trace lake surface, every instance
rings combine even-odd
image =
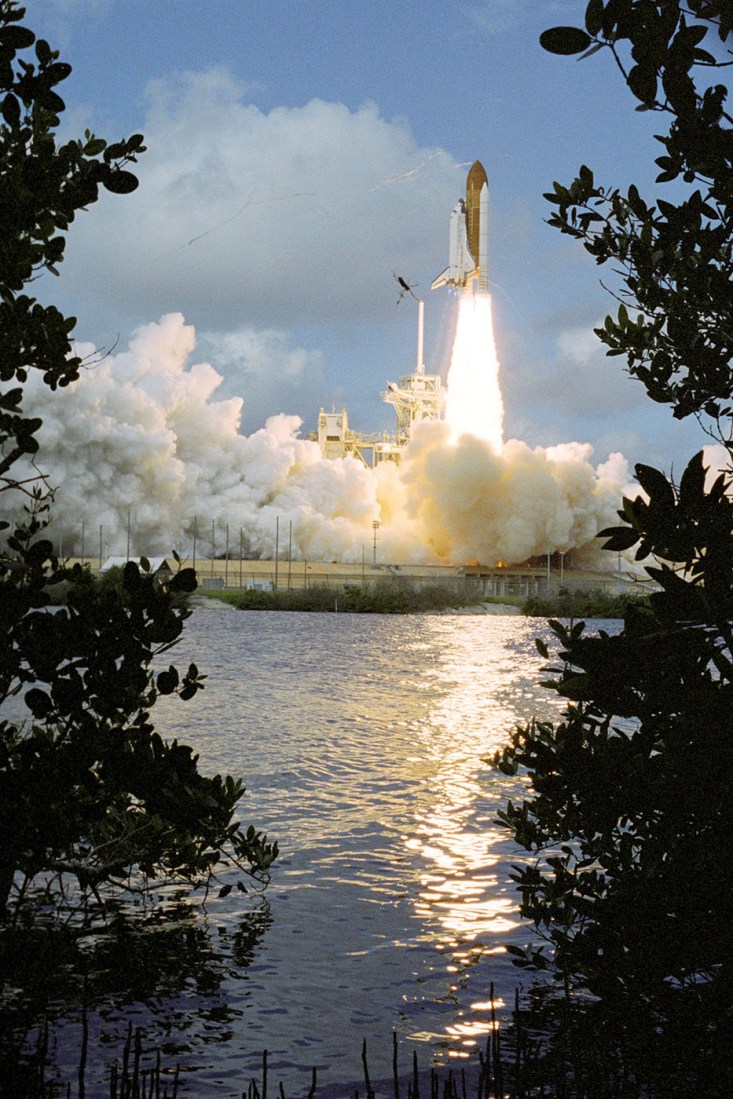
[[[560,700],[537,685],[543,669],[533,638],[550,634],[544,621],[514,616],[391,616],[241,612],[213,603],[196,609],[172,658],[180,668],[193,659],[208,676],[205,689],[188,703],[164,698],[154,712],[159,733],[195,745],[203,771],[243,775],[247,786],[240,816],[279,840],[281,852],[266,893],[211,898],[206,919],[183,906],[175,920],[162,921],[115,955],[116,976],[97,984],[89,1012],[90,1065],[86,1098],[109,1093],[92,1079],[91,1061],[117,1058],[129,1020],[183,1070],[182,1094],[200,1099],[239,1096],[259,1070],[263,1047],[268,1049],[271,1087],[283,1080],[288,1097],[307,1093],[313,1064],[323,1085],[359,1081],[361,1042],[366,1037],[373,1080],[390,1076],[392,1030],[398,1033],[405,1069],[417,1047],[421,1062],[471,1059],[489,1029],[489,987],[493,981],[498,1005],[511,1005],[520,976],[504,952],[504,943],[526,941],[530,933],[518,920],[510,866],[524,856],[494,821],[498,809],[522,788],[481,761],[504,744],[513,725],[560,712]],[[58,1060],[72,1065],[80,1034],[79,1014],[59,1001],[51,1048]]]

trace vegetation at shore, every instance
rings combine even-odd
[[[319,585],[300,589],[271,591],[258,589],[231,591],[202,590],[198,594],[221,600],[243,610],[257,610],[397,614],[436,612],[477,605],[482,602],[504,603],[508,600],[483,596],[474,590],[461,590],[451,585],[431,584],[415,586],[389,577],[367,586],[351,585],[336,588]]]
[[[690,1094],[676,1086],[684,1076],[688,1044],[681,1035],[674,1057],[661,1068],[671,1088],[658,1091],[649,1072],[631,1072],[621,1049],[596,1025],[592,1009],[578,1004],[560,1006],[547,990],[535,989],[524,1004],[516,994],[513,1012],[498,1015],[493,988],[490,984],[491,1031],[454,1065],[427,1065],[415,1047],[401,1050],[396,1031],[376,1048],[355,1042],[351,1063],[352,1083],[323,1082],[315,1065],[309,1073],[294,1069],[272,1069],[267,1049],[263,1049],[255,1079],[246,1071],[238,1082],[232,1077],[230,1099],[264,1099],[276,1090],[281,1099],[297,1094],[334,1099],[348,1099],[361,1093],[356,1081],[361,1074],[365,1099],[421,1099],[527,1099],[544,1096],[548,1099],[677,1099]],[[21,1057],[0,1058],[4,1095],[29,1099],[83,1099],[93,1081],[106,1077],[109,1099],[183,1099],[196,1076],[171,1057],[170,1044],[149,1042],[141,1026],[134,1030],[131,1021],[116,1060],[111,1046],[107,1063],[90,1056],[83,1036],[76,1076],[77,1089],[47,1071],[48,1033],[43,1029]],[[83,1035],[88,1038],[87,1008],[82,1004]],[[648,1068],[652,1069],[660,1053],[652,1051]],[[718,1099],[712,1078],[713,1091],[705,1092],[706,1099]],[[379,1079],[374,1072],[374,1059],[381,1065]]]
[[[556,593],[532,595],[525,598],[521,604],[521,610],[524,615],[546,618],[593,619],[624,619],[631,609],[639,609],[648,605],[649,595],[645,590],[619,593],[610,593],[599,588],[571,590],[561,587]]]
[[[648,604],[647,592],[610,593],[598,588],[573,591],[563,587],[548,595],[519,596],[515,595],[489,596],[477,591],[461,591],[452,586],[436,584],[420,586],[386,580],[368,587],[348,585],[341,589],[314,586],[307,589],[281,590],[199,590],[197,594],[224,602],[243,610],[404,614],[417,613],[437,613],[474,607],[479,612],[487,605],[513,607],[526,616],[582,619],[597,618],[624,618],[630,607],[640,608]]]

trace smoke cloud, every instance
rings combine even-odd
[[[379,520],[380,558],[397,563],[517,563],[535,555],[590,545],[600,527],[612,522],[629,477],[624,459],[618,454],[594,469],[589,445],[574,443],[535,449],[513,439],[497,454],[489,442],[466,433],[452,442],[447,422],[420,423],[399,467],[389,462],[370,470],[356,459],[324,460],[316,443],[300,437],[301,418],[283,413],[270,417],[263,428],[245,436],[240,432],[243,398],[217,398],[222,376],[211,364],[194,361],[195,331],[175,312],[139,329],[126,350],[87,366],[77,383],[52,395],[33,374],[26,387],[25,413],[42,417],[40,461],[56,494],[51,532],[66,554],[80,553],[83,527],[87,554],[94,551],[101,526],[104,553],[124,553],[129,521],[132,554],[169,553],[173,548],[190,557],[195,523],[202,557],[209,554],[213,522],[216,554],[224,552],[227,527],[232,551],[256,558],[274,556],[276,520],[282,533],[292,525],[292,558],[358,561],[371,542],[373,520]],[[261,368],[262,346],[254,339],[237,345],[247,371]],[[302,369],[298,355],[276,338],[267,351]],[[0,509],[11,507],[7,494],[0,498]],[[78,349],[92,357],[92,347]]]

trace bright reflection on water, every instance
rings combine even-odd
[[[558,707],[554,697],[536,687],[542,667],[533,642],[545,623],[518,617],[246,614],[202,609],[194,615],[179,662],[191,654],[210,676],[205,693],[191,704],[167,706],[166,735],[185,735],[200,751],[205,766],[245,775],[248,788],[242,816],[280,839],[282,853],[266,895],[274,919],[251,966],[228,989],[230,1001],[242,1010],[242,1029],[249,1054],[267,1044],[272,1066],[328,1066],[330,1080],[354,1079],[362,1037],[386,1055],[393,1026],[404,1039],[427,1042],[451,1057],[469,1052],[488,1028],[488,989],[493,980],[501,1002],[512,997],[518,973],[508,962],[502,944],[522,939],[508,867],[521,854],[493,822],[513,784],[481,760],[501,746],[513,725]],[[216,921],[235,917],[234,894],[211,912]]]
[[[208,674],[206,689],[188,704],[165,698],[156,710],[158,731],[194,744],[204,770],[242,774],[248,787],[241,816],[280,840],[281,852],[260,916],[257,901],[236,891],[209,904],[209,939],[221,957],[215,983],[181,975],[181,987],[134,1004],[112,998],[100,1008],[102,1040],[113,1041],[131,1017],[187,1067],[186,1096],[237,1096],[256,1072],[265,1046],[274,1080],[290,1081],[288,1096],[307,1087],[310,1067],[317,1064],[321,1083],[359,1080],[361,1041],[367,1038],[373,1079],[389,1076],[391,1029],[398,1031],[406,1066],[414,1042],[429,1043],[440,1058],[469,1055],[488,1030],[490,982],[495,984],[499,1004],[511,1001],[518,978],[502,945],[527,939],[517,917],[509,865],[522,855],[493,821],[517,782],[492,771],[481,759],[502,745],[513,725],[558,710],[558,699],[536,686],[542,672],[533,637],[548,632],[542,621],[496,616],[389,616],[241,613],[217,605],[196,609],[174,658],[180,667],[192,659]],[[240,921],[254,911],[257,918],[251,928]]]

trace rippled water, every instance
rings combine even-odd
[[[373,1078],[388,1077],[392,1029],[398,1032],[406,1064],[414,1047],[423,1059],[469,1056],[488,1029],[490,982],[502,1003],[510,1002],[519,977],[503,950],[503,943],[525,941],[508,875],[520,853],[494,822],[495,813],[517,784],[490,769],[481,759],[501,746],[514,724],[559,710],[556,697],[538,687],[542,666],[533,637],[548,634],[544,622],[513,616],[397,616],[243,613],[213,603],[195,610],[174,659],[180,666],[192,658],[209,676],[205,690],[187,704],[165,698],[155,712],[159,732],[195,745],[203,770],[242,774],[248,784],[241,815],[279,840],[281,852],[264,899],[235,892],[209,903],[208,921],[183,924],[180,937],[166,940],[161,926],[159,952],[177,951],[161,988],[155,986],[155,945],[147,947],[148,968],[131,991],[123,978],[92,1006],[89,1040],[110,1059],[128,1019],[143,1026],[185,1070],[186,1096],[238,1096],[256,1072],[264,1046],[269,1052],[271,1079],[285,1081],[288,1096],[307,1091],[310,1066],[319,1066],[319,1081],[341,1083],[359,1079],[361,1041],[368,1039]],[[57,1031],[60,1054],[75,1047],[77,1028],[70,1015]]]

